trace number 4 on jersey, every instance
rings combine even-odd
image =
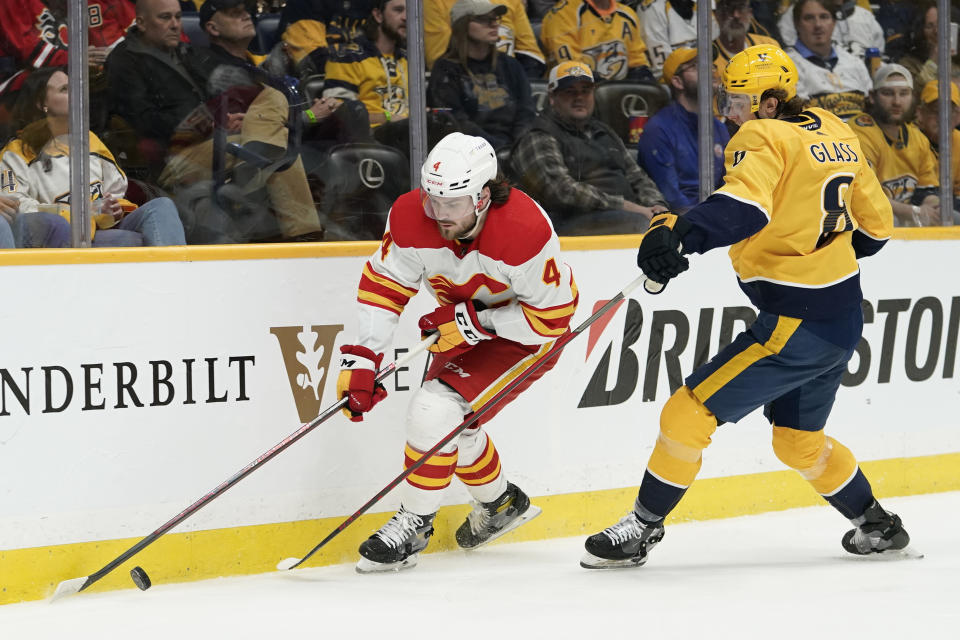
[[[545,284],[552,284],[555,286],[559,287],[561,282],[561,275],[553,257],[547,260],[544,269],[542,279]]]

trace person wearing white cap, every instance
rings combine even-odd
[[[536,116],[530,85],[522,65],[515,59],[498,51],[499,25],[508,7],[485,0],[458,0],[451,10],[452,33],[447,53],[434,64],[426,93],[428,107],[450,109],[462,132],[483,137],[497,150],[508,149]]]
[[[863,60],[851,54],[842,47],[835,47],[832,40],[837,21],[830,8],[830,0],[799,0],[794,6],[792,12],[798,35],[796,43],[785,51],[796,64],[799,76],[797,94],[811,105],[823,108],[846,120],[863,109],[865,97],[871,88],[870,75]]]
[[[927,226],[940,224],[939,198],[936,194],[939,181],[936,157],[927,138],[912,121],[914,110],[913,80],[909,71],[901,65],[892,63],[881,66],[877,71],[866,112],[857,115],[848,122],[860,140],[863,151],[881,183],[893,209],[896,225],[901,226]]]
[[[500,53],[513,57],[519,62],[530,79],[541,79],[545,71],[545,59],[527,14],[524,0],[493,0],[494,5],[503,6],[505,10],[498,25],[498,38],[496,46]],[[451,11],[455,4],[462,4],[457,0],[430,0],[423,5],[424,25],[424,50],[427,69],[432,69],[434,64],[447,50],[451,34]],[[478,0],[478,2],[467,2],[468,5],[487,4],[487,0]],[[474,10],[475,15],[482,15],[490,10]]]

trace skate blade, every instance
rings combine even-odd
[[[378,563],[363,557],[360,558],[355,568],[357,573],[364,574],[376,573],[395,572],[415,567],[418,561],[419,553],[410,556],[402,561],[391,563]]]
[[[513,521],[509,525],[486,540],[472,547],[460,547],[465,550],[474,550],[486,545],[510,532],[540,515],[543,512],[541,508],[531,504],[525,512]]]
[[[586,551],[580,562],[580,567],[587,569],[611,569],[634,568],[642,566],[646,563],[648,555],[639,555],[628,559],[614,560],[606,559],[595,556]]]
[[[863,555],[851,554],[857,558],[869,561],[876,561],[881,562],[885,561],[906,560],[919,560],[925,557],[923,553],[908,545],[907,547],[897,550],[889,550],[877,553],[872,553]]]

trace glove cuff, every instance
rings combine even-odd
[[[457,303],[454,310],[454,321],[460,333],[468,344],[475,345],[481,341],[494,338],[495,335],[485,330],[480,323],[474,305],[469,299],[468,301]]]
[[[671,212],[662,212],[652,217],[649,227],[648,232],[662,226],[672,231],[678,239],[682,239],[692,228],[691,223],[686,220],[684,216],[678,215]]]
[[[375,371],[379,369],[383,358],[383,353],[377,354],[368,348],[360,345],[345,345],[341,347],[340,370],[367,369]]]

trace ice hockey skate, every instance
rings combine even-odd
[[[464,549],[474,549],[500,537],[536,517],[541,513],[541,509],[531,504],[528,496],[514,484],[508,483],[506,491],[497,499],[488,503],[473,503],[474,507],[463,524],[458,528],[455,535],[458,545]]]
[[[359,550],[361,558],[356,566],[357,573],[396,571],[416,566],[420,552],[427,547],[429,538],[434,534],[433,523],[435,514],[420,516],[406,510],[401,506],[400,510],[382,527],[361,544]]]
[[[636,567],[642,566],[646,562],[650,550],[661,541],[664,535],[664,528],[661,524],[647,525],[640,520],[632,510],[617,523],[590,537],[585,541],[586,552],[579,563],[582,567],[590,569],[606,569]]]
[[[895,514],[883,509],[875,499],[862,516],[854,521],[856,528],[845,533],[841,541],[843,548],[851,554],[865,556],[877,554],[887,557],[922,558],[923,554],[909,547],[910,537],[902,525],[901,519]]]

